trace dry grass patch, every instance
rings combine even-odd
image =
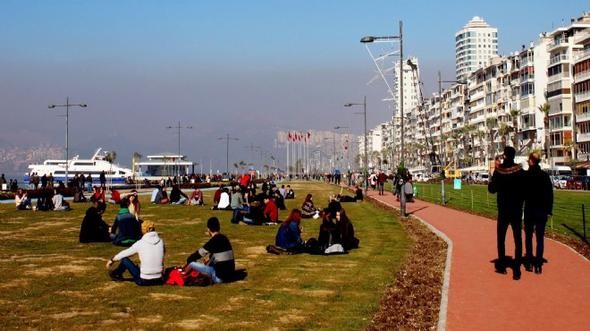
[[[101,313],[97,311],[72,311],[70,312],[66,312],[53,314],[49,314],[48,317],[58,320],[70,319],[75,317],[82,316],[88,316],[97,315]]]
[[[187,300],[194,299],[193,297],[182,295],[177,294],[159,293],[149,293],[149,297],[156,300],[165,301],[183,300]]]

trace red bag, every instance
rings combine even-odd
[[[193,280],[199,277],[199,272],[195,270],[191,270],[190,274],[186,274],[182,268],[176,268],[171,270],[165,284],[174,286],[174,285],[182,287],[186,285],[192,285]]]

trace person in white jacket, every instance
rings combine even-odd
[[[109,272],[109,276],[115,281],[123,281],[123,273],[127,270],[132,276],[136,284],[142,286],[159,285],[163,284],[164,257],[165,247],[164,242],[155,230],[154,224],[150,222],[142,222],[142,238],[130,247],[120,252],[110,259],[106,264],[107,270],[116,261],[120,261],[119,265]],[[137,253],[140,261],[140,266],[135,265],[129,257]]]

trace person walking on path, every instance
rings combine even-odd
[[[495,268],[496,272],[504,274],[509,263],[505,255],[505,238],[509,226],[511,226],[513,234],[515,249],[514,260],[512,264],[514,280],[519,280],[521,276],[520,266],[522,254],[522,215],[524,198],[523,189],[524,185],[525,173],[521,166],[514,163],[514,159],[516,152],[513,147],[507,146],[504,150],[504,154],[495,158],[495,169],[493,173],[492,178],[488,185],[488,191],[491,193],[497,193],[497,207],[498,211],[497,226],[497,245],[498,259],[495,263]]]
[[[379,188],[379,195],[384,195],[384,185],[387,180],[387,176],[382,170],[379,173],[378,177],[377,175],[377,180]]]
[[[543,258],[544,250],[544,240],[545,226],[549,215],[552,215],[553,201],[553,187],[549,175],[540,168],[540,155],[535,152],[530,154],[528,160],[529,168],[526,174],[526,185],[524,215],[525,237],[525,250],[526,252],[524,264],[526,271],[533,271],[538,274],[542,273]],[[533,233],[535,234],[536,242],[536,254],[533,258],[532,239]]]

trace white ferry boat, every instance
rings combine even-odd
[[[112,164],[106,160],[107,153],[102,151],[102,147],[98,149],[90,159],[80,159],[78,155],[68,161],[68,177],[70,180],[77,174],[81,174],[86,177],[90,174],[93,180],[93,184],[100,183],[99,175],[104,171],[108,185],[120,185],[125,184],[126,180],[133,177],[133,173],[131,169],[122,167],[116,164]],[[41,164],[33,164],[28,166],[29,172],[25,174],[23,179],[26,184],[30,183],[30,177],[34,172],[39,176],[47,175],[52,175],[54,179],[54,183],[61,182],[65,182],[65,178],[66,160],[47,159]]]
[[[185,176],[194,173],[195,163],[189,160],[186,160],[184,155],[172,154],[160,154],[158,155],[148,155],[147,160],[136,162],[135,165],[140,180],[146,180],[153,181],[170,178],[176,176]]]

